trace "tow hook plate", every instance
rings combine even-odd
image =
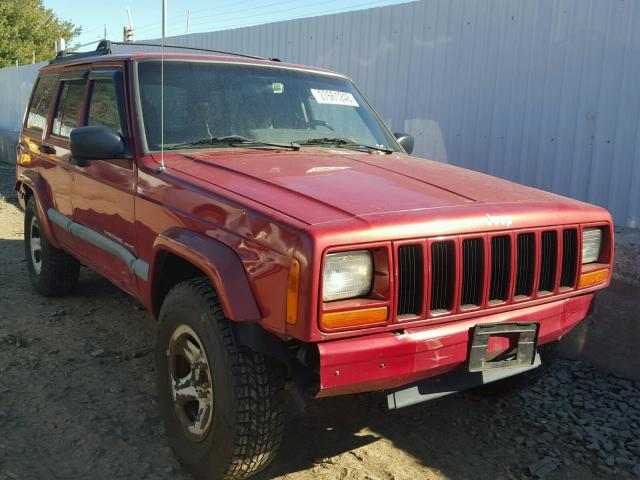
[[[528,366],[534,364],[539,326],[537,323],[502,323],[498,324],[479,324],[474,326],[469,356],[468,371],[477,372],[491,369],[510,368]],[[514,344],[512,348],[510,347],[498,354],[494,354],[488,350],[492,337],[498,337]]]

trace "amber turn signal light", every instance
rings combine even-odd
[[[288,281],[287,298],[287,309],[286,320],[288,324],[296,324],[298,317],[298,298],[300,274],[300,265],[298,260],[293,259],[291,264]]]
[[[386,322],[388,315],[388,307],[377,307],[364,309],[324,313],[322,316],[322,325],[327,329],[334,329],[338,328],[362,326],[379,323]]]
[[[604,269],[586,273],[580,274],[579,285],[580,288],[591,286],[604,282],[608,279],[609,275],[609,269]]]
[[[32,161],[32,159],[30,155],[26,153],[22,153],[19,158],[17,162],[21,165],[30,165]]]

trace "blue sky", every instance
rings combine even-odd
[[[241,27],[288,19],[313,16],[401,3],[409,0],[236,0],[232,2],[219,0],[168,0],[168,36],[186,33],[187,10],[191,10],[191,33]],[[45,6],[53,10],[61,19],[70,20],[84,29],[77,41],[83,44],[102,38],[105,26],[110,40],[122,40],[122,30],[127,21],[126,7],[131,8],[137,41],[161,36],[161,0],[110,0],[106,2],[95,3],[85,0],[44,0]]]

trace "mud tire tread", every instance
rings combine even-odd
[[[230,320],[226,318],[220,300],[207,277],[202,277],[181,282],[172,288],[165,300],[171,302],[174,295],[186,290],[203,300],[204,304],[209,306],[207,314],[210,325],[222,339],[225,351],[216,353],[220,355],[226,355],[231,369],[231,377],[235,400],[235,419],[236,433],[233,439],[233,449],[229,464],[222,478],[226,480],[237,480],[246,479],[269,465],[277,453],[283,436],[285,398],[284,393],[285,369],[280,363],[239,344]],[[205,466],[195,468],[197,477],[210,478]]]

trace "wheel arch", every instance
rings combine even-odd
[[[49,190],[41,176],[37,172],[28,170],[20,173],[14,186],[14,191],[16,191],[20,205],[24,210],[30,198],[33,198],[37,209],[40,220],[40,224],[49,242],[56,248],[60,248],[60,245],[52,230],[47,211],[53,204]]]
[[[153,258],[150,266],[151,312],[157,317],[163,300],[170,289],[179,282],[200,276],[207,277],[218,295],[225,315],[228,319],[239,322],[255,322],[262,318],[242,262],[234,250],[220,241],[194,231],[180,228],[173,228],[156,237],[153,248]]]

